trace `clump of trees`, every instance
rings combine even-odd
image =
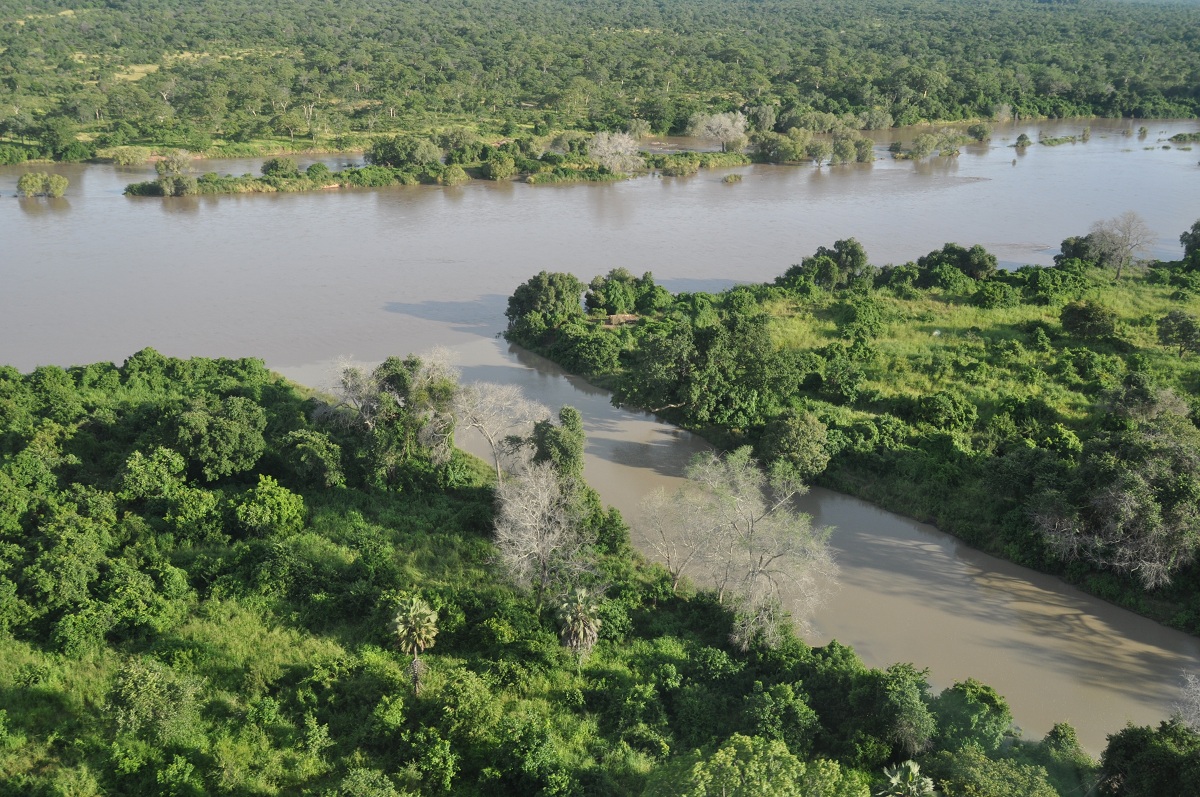
[[[28,172],[21,175],[17,183],[17,189],[20,194],[27,198],[42,196],[53,198],[59,198],[64,195],[69,184],[69,179],[61,174],[40,172]]]

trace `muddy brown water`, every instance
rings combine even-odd
[[[984,245],[1008,266],[1049,263],[1063,237],[1085,233],[1094,221],[1134,209],[1146,218],[1157,236],[1152,256],[1178,257],[1178,235],[1200,216],[1200,153],[1168,144],[1170,134],[1199,130],[1197,123],[1093,120],[999,126],[990,144],[965,146],[960,156],[915,163],[886,160],[886,143],[920,131],[888,131],[878,136],[879,162],[825,168],[750,166],[681,178],[645,177],[610,185],[539,186],[477,182],[451,189],[424,187],[303,194],[170,199],[123,197],[124,184],[154,176],[144,167],[25,165],[0,169],[0,361],[20,369],[122,359],[148,344],[171,356],[255,356],[296,381],[324,386],[339,356],[366,362],[443,345],[467,380],[512,381],[550,407],[572,404],[582,411],[588,428],[587,478],[636,525],[639,500],[657,485],[669,488],[704,442],[642,414],[612,407],[607,393],[499,340],[507,294],[538,270],[569,270],[586,279],[615,267],[651,272],[671,290],[715,290],[738,281],[769,280],[820,246],[855,236],[876,263],[909,261],[949,241]],[[1028,736],[1040,737],[1057,721],[1071,721],[1092,753],[1127,722],[1156,723],[1169,713],[1183,669],[1200,670],[1200,640],[1168,630],[1032,571],[986,556],[929,527],[834,492],[815,490],[803,500],[816,522],[837,527],[831,539],[841,568],[839,583],[812,619],[814,644],[834,638],[852,645],[871,666],[907,660],[926,668],[938,689],[971,675],[998,688]],[[66,173],[72,184],[62,200],[12,198],[20,172],[48,169]],[[1010,145],[1022,131],[1033,137],[1077,134],[1091,126],[1090,142],[1015,151]],[[257,171],[257,160],[198,163],[200,170],[237,174]],[[720,182],[729,171],[744,175],[740,184]],[[1145,123],[1148,136],[1123,135]],[[324,157],[334,167],[353,158]]]

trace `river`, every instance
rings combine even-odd
[[[498,339],[506,296],[538,270],[569,270],[586,279],[620,265],[638,274],[648,270],[671,290],[719,289],[736,281],[765,281],[837,238],[856,237],[876,264],[911,260],[950,241],[982,244],[1009,266],[1049,263],[1063,237],[1086,233],[1092,222],[1134,209],[1158,236],[1151,255],[1177,258],[1178,236],[1200,216],[1200,153],[1166,144],[1170,134],[1198,129],[1196,122],[1097,121],[1012,124],[998,128],[990,144],[964,146],[959,158],[822,167],[749,166],[680,178],[646,177],[608,185],[531,186],[516,183],[271,195],[163,199],[122,197],[124,184],[154,176],[147,167],[39,165],[0,168],[0,361],[26,371],[40,364],[66,365],[123,358],[146,345],[172,356],[255,356],[296,381],[325,385],[339,356],[367,362],[442,345],[468,380],[515,381],[547,406],[574,405],[582,411],[589,435],[585,474],[607,500],[636,522],[640,498],[655,486],[671,487],[702,441],[640,413],[613,408],[603,392]],[[1155,724],[1169,712],[1183,669],[1200,670],[1200,642],[1070,589],[1058,581],[982,554],[931,528],[835,493],[815,489],[804,501],[817,522],[837,527],[831,539],[841,568],[840,584],[812,619],[814,644],[834,638],[852,645],[871,666],[907,660],[927,669],[936,688],[973,675],[1004,693],[1027,736],[1040,737],[1057,721],[1071,721],[1092,754],[1124,723]],[[67,175],[72,184],[61,200],[11,199],[19,173],[49,168]],[[1090,142],[1013,150],[1016,135],[1073,135],[1091,125]],[[201,170],[235,174],[257,171],[257,161],[215,161]],[[894,136],[911,140],[912,130],[881,133],[879,154]],[[1145,139],[1123,133],[1143,123],[1150,129]],[[744,175],[740,184],[720,181],[731,170]]]

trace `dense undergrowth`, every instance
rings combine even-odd
[[[600,635],[588,657],[568,647],[560,616],[502,576],[492,542],[493,499],[490,469],[430,438],[425,409],[444,401],[454,385],[424,379],[420,359],[390,360],[336,405],[273,376],[257,360],[173,360],[146,349],[121,364],[0,373],[0,793],[8,795],[395,794],[829,794],[864,797],[889,766],[914,758],[948,795],[1082,795],[1099,775],[1065,724],[1038,743],[1016,741],[1004,699],[972,680],[931,696],[923,673],[906,664],[870,671],[843,645],[810,648],[785,631],[781,645],[752,644],[744,651],[729,644],[732,615],[709,594],[673,593],[667,573],[630,553],[623,522],[585,490],[579,522],[593,529],[595,567],[607,585],[595,610]],[[1121,784],[1196,746],[1177,722],[1128,740],[1112,770]],[[427,606],[435,612],[436,636],[398,650],[392,622],[398,606]]]

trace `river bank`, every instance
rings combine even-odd
[[[367,363],[445,345],[465,379],[517,383],[548,406],[579,406],[589,435],[585,474],[609,502],[634,514],[642,495],[659,486],[671,490],[688,459],[704,445],[694,436],[611,406],[607,394],[498,341],[507,295],[533,272],[568,268],[585,278],[621,265],[677,291],[717,291],[732,283],[770,280],[819,247],[853,235],[876,263],[902,263],[949,241],[982,244],[1006,265],[1048,264],[1062,239],[1133,207],[1155,224],[1151,256],[1176,259],[1179,231],[1194,221],[1200,198],[1193,153],[1142,147],[1196,127],[1194,122],[1147,120],[1148,144],[1123,136],[1123,127],[1094,123],[1088,144],[1029,148],[1014,168],[1008,143],[1019,134],[1076,135],[1080,126],[1063,123],[995,128],[992,145],[967,145],[959,157],[911,163],[886,160],[821,170],[752,166],[722,169],[690,178],[542,187],[479,180],[451,190],[428,186],[365,191],[160,199],[121,196],[126,183],[154,178],[154,168],[55,164],[72,186],[61,200],[14,200],[0,219],[6,255],[0,263],[0,359],[26,373],[41,364],[67,365],[125,358],[149,344],[170,356],[257,356],[296,382],[324,385],[333,364],[344,355]],[[974,674],[1004,693],[1025,732],[1036,736],[1061,719],[1076,722],[1087,750],[1095,752],[1127,721],[1154,725],[1172,710],[1182,669],[1200,669],[1197,641],[1085,596],[1029,598],[1020,575],[982,578],[983,567],[953,539],[887,542],[909,520],[878,512],[841,514],[832,505],[821,518],[841,528],[832,538],[843,564],[840,590],[812,618],[820,640],[828,634],[855,645],[874,666],[910,659],[941,686]],[[261,160],[207,161],[206,170],[236,174],[259,171]],[[10,194],[25,167],[0,167],[0,191]],[[942,610],[962,612],[952,633],[942,634]],[[1045,605],[1065,606],[1062,619],[1045,621]],[[342,167],[335,156],[297,162]],[[893,570],[912,562],[913,577],[892,577]],[[745,176],[736,187],[720,182],[727,172]]]

